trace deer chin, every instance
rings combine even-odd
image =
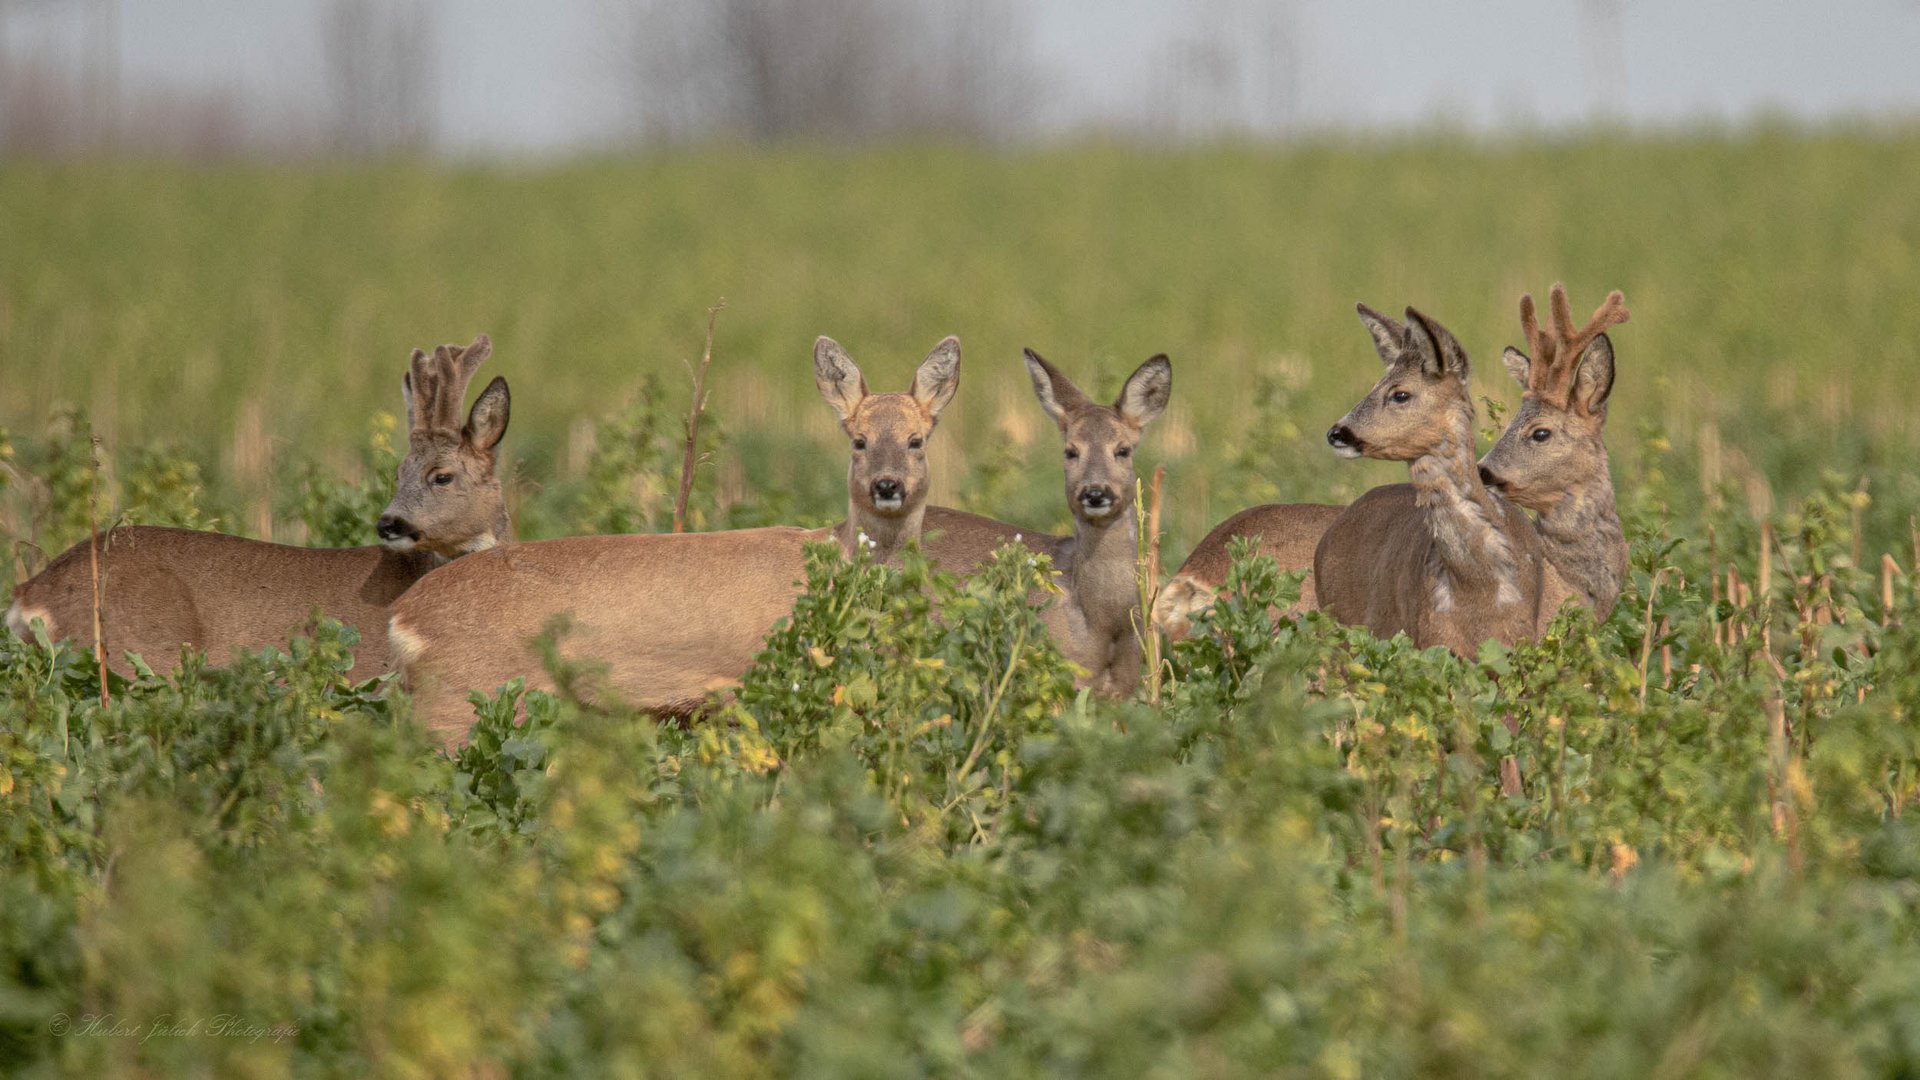
[[[1364,456],[1358,445],[1346,444],[1333,446],[1333,451],[1337,457],[1350,460],[1360,458]]]
[[[398,537],[396,538],[383,540],[381,546],[390,551],[398,553],[410,553],[418,547],[418,541],[410,537]]]
[[[905,501],[904,496],[895,496],[886,498],[872,498],[871,503],[872,507],[878,512],[891,515],[900,513],[905,507]]]

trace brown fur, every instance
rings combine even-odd
[[[472,527],[505,530],[505,504],[497,483],[465,487],[438,497],[442,509],[405,551],[369,546],[340,549],[308,549],[209,532],[146,526],[120,526],[101,536],[101,572],[104,579],[103,636],[109,667],[122,674],[133,673],[123,654],[134,652],[160,673],[177,670],[181,646],[192,646],[222,663],[236,651],[282,645],[316,608],[360,632],[351,678],[368,679],[394,669],[386,636],[386,606],[451,553],[473,548]],[[7,622],[19,636],[29,637],[33,619],[43,620],[49,637],[91,645],[93,580],[88,541],[64,552],[32,579],[16,587]],[[435,378],[435,410],[415,412],[414,371],[407,376],[411,450],[400,466],[401,484],[422,470],[422,446],[439,446],[448,409],[457,410],[466,381],[489,350],[484,335],[466,350],[445,346],[435,352],[451,365],[458,356],[471,359],[460,381]],[[462,451],[472,458],[484,457],[488,475],[505,423],[505,382],[495,379],[500,405],[498,432],[484,452]],[[415,350],[415,372],[424,354]]]
[[[1219,524],[1202,539],[1175,573],[1162,587],[1153,605],[1153,628],[1177,642],[1190,634],[1192,617],[1213,603],[1231,568],[1230,548],[1231,540],[1242,537],[1255,539],[1254,553],[1273,557],[1282,571],[1309,571],[1303,579],[1298,604],[1274,612],[1275,616],[1293,616],[1317,606],[1312,569],[1315,550],[1324,531],[1346,508],[1342,506],[1323,504],[1270,504],[1244,509]]]
[[[824,397],[840,416],[850,444],[849,518],[830,529],[764,528],[700,534],[579,537],[510,545],[451,563],[424,578],[393,605],[389,633],[420,718],[434,735],[449,744],[461,742],[473,719],[466,698],[470,690],[494,691],[514,676],[525,675],[533,688],[552,687],[531,642],[555,616],[566,615],[573,625],[562,646],[566,657],[607,663],[606,689],[628,704],[662,714],[685,713],[710,694],[737,683],[775,622],[790,611],[803,579],[805,544],[835,540],[848,552],[865,537],[880,558],[891,558],[920,528],[927,485],[925,443],[959,383],[959,343],[948,337],[922,362],[909,393],[869,395],[862,374],[836,343],[822,337],[815,346],[816,379]],[[875,490],[879,479],[900,483],[899,507]]]
[[[1543,335],[1535,320],[1531,296],[1521,298],[1522,326],[1535,358],[1510,347],[1504,353],[1505,366],[1526,391],[1508,428],[1480,462],[1482,480],[1511,501],[1533,512],[1552,572],[1540,617],[1549,621],[1568,597],[1584,603],[1603,621],[1611,612],[1628,572],[1628,548],[1616,507],[1604,437],[1608,401],[1614,378],[1614,353],[1604,328],[1628,320],[1621,292],[1614,291],[1585,327],[1574,330],[1564,288],[1556,282],[1551,291],[1554,331]]]
[[[1440,645],[1471,658],[1486,639],[1511,644],[1534,635],[1546,577],[1539,538],[1523,513],[1481,484],[1473,454],[1473,413],[1468,356],[1449,331],[1409,307],[1404,325],[1361,306],[1359,311],[1388,370],[1373,390],[1328,433],[1329,442],[1346,455],[1408,461],[1413,483],[1376,488],[1361,497],[1327,528],[1316,550],[1314,571],[1320,606],[1342,622],[1365,626],[1381,637],[1406,632],[1420,648]]]

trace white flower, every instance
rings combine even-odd
[[[792,685],[792,691],[796,693],[800,691],[800,686],[798,682],[794,682]]]
[[[1014,542],[1021,542],[1023,539],[1022,533],[1016,532],[1013,538]]]

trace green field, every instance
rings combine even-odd
[[[1582,315],[1611,287],[1627,294],[1609,438],[1634,572],[1608,621],[1569,611],[1542,641],[1461,661],[1310,618],[1271,624],[1294,583],[1244,559],[1216,616],[1127,704],[1081,698],[1027,603],[1036,570],[1016,556],[967,581],[825,558],[733,702],[682,728],[569,694],[481,702],[471,744],[452,758],[427,746],[401,693],[351,684],[337,628],[223,667],[99,686],[91,656],[0,636],[0,1074],[31,1076],[1920,1076],[1920,782],[1919,472],[1920,348],[1920,133],[1780,133],[1481,144],[1452,140],[1149,152],[1112,145],[998,153],[947,148],[701,152],[535,168],[0,164],[0,517],[19,573],[102,518],[199,524],[316,543],[364,542],[388,487],[406,352],[487,331],[514,393],[515,510],[523,536],[665,527],[687,377],[717,297],[712,443],[693,508],[704,526],[827,521],[844,512],[844,444],[811,381],[811,338],[830,333],[888,390],[947,332],[965,342],[964,384],[935,441],[936,497],[1036,527],[1065,527],[1056,444],[1017,358],[1029,345],[1102,394],[1154,351],[1174,359],[1173,407],[1146,437],[1145,464],[1165,462],[1169,562],[1222,516],[1262,500],[1347,498],[1405,468],[1335,460],[1319,437],[1379,371],[1350,305],[1421,306],[1459,333],[1488,398],[1515,401],[1497,351],[1518,339],[1517,296],[1565,280]]]
[[[1392,465],[1338,463],[1317,438],[1372,382],[1375,362],[1350,307],[1418,305],[1455,329],[1478,363],[1478,392],[1509,402],[1518,395],[1495,361],[1518,336],[1516,299],[1564,278],[1578,307],[1623,288],[1635,320],[1620,331],[1612,445],[1623,485],[1637,474],[1642,429],[1657,428],[1693,475],[1703,434],[1725,448],[1707,466],[1762,509],[1808,488],[1825,468],[1874,477],[1873,539],[1905,548],[1906,521],[1888,508],[1920,502],[1920,482],[1905,465],[1916,446],[1920,336],[1904,333],[1920,293],[1920,205],[1906,188],[1920,169],[1920,136],[1778,134],[1726,139],[1596,139],[1474,148],[1439,142],[1154,154],[1110,147],[995,155],[939,147],[863,152],[724,152],[513,171],[416,167],[337,169],[10,165],[0,169],[0,423],[25,438],[61,403],[87,410],[112,457],[154,440],[176,444],[200,464],[231,527],[249,528],[268,475],[292,459],[350,467],[378,410],[399,411],[398,379],[409,348],[490,333],[516,399],[507,452],[523,460],[528,494],[566,479],[575,424],[606,416],[652,372],[679,406],[710,303],[723,296],[712,409],[736,440],[715,464],[718,495],[729,504],[791,492],[793,521],[826,520],[843,510],[839,435],[811,383],[810,344],[818,333],[837,337],[880,387],[899,388],[939,336],[956,332],[966,346],[964,387],[936,443],[935,496],[1039,528],[1065,527],[1053,438],[1027,387],[1018,352],[1029,345],[1103,394],[1152,352],[1168,352],[1177,369],[1172,411],[1147,440],[1147,460],[1168,463],[1168,546],[1177,553],[1227,513],[1265,500],[1344,497],[1399,477]]]

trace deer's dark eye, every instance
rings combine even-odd
[[[1530,438],[1537,443],[1543,443],[1549,440],[1552,435],[1552,430],[1541,427],[1533,430],[1530,434]]]
[[[1069,447],[1064,451],[1066,460],[1070,461],[1077,460],[1081,454],[1077,448]]]
[[[1130,457],[1131,452],[1131,448],[1125,447],[1121,447],[1115,450],[1114,454],[1116,458],[1123,459]]]
[[[867,447],[867,440],[863,437],[855,437],[852,442],[852,448],[856,451],[864,451]]]
[[[451,472],[443,472],[434,473],[430,478],[430,482],[437,486],[445,486],[451,484],[455,478],[455,474]]]
[[[1389,395],[1389,400],[1394,403],[1399,404],[1404,404],[1411,400],[1412,396],[1410,392],[1403,390],[1396,390]]]
[[[921,449],[923,445],[923,439],[918,436],[908,439],[908,448],[916,450]]]

